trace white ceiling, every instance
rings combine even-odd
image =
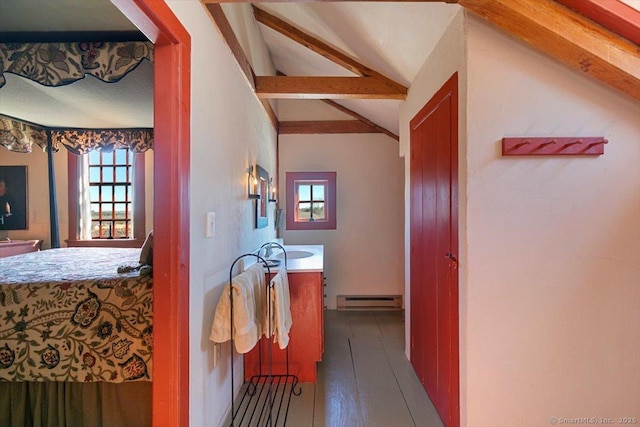
[[[363,64],[406,86],[411,83],[460,7],[454,4],[422,2],[286,2],[282,3],[259,3],[259,7],[344,52]],[[142,65],[118,83],[107,84],[90,77],[62,88],[48,88],[13,75],[5,75],[8,83],[0,89],[0,113],[49,126],[82,127],[151,127],[153,123],[153,104],[152,65],[147,63]],[[0,32],[0,43],[3,32],[66,31],[132,31],[137,29],[107,0],[0,0],[0,13],[3,23]],[[261,30],[276,69],[288,75],[327,76],[350,76],[350,72],[261,24]],[[340,100],[338,102],[393,132],[398,133],[398,112],[400,101],[386,100]],[[326,116],[328,106],[320,101],[279,100],[279,120],[314,120]],[[640,0],[621,0],[626,3],[640,10]],[[329,113],[348,119],[343,113]]]
[[[341,50],[365,65],[407,86],[412,80],[458,9],[458,5],[427,3],[344,3],[260,3],[260,7]],[[143,64],[120,82],[108,84],[91,77],[64,87],[50,88],[10,74],[6,75],[7,83],[0,91],[0,113],[47,126],[76,127],[149,127],[153,125],[153,106],[152,65]],[[4,17],[1,32],[131,31],[136,29],[108,0],[0,0],[0,15]],[[268,28],[260,25],[276,69],[290,75],[328,76],[333,75],[353,75],[339,66]],[[398,133],[398,116],[399,100],[341,100],[340,103],[393,132]],[[291,120],[290,112],[295,111],[299,120],[312,120],[322,118],[327,105],[319,101],[307,101],[304,108],[286,106],[303,100],[280,101],[279,120]],[[341,113],[335,113],[346,119],[351,118]]]
[[[413,80],[455,15],[460,9],[459,5],[440,3],[347,2],[309,2],[262,3],[257,6],[345,53],[370,68],[408,87]],[[276,69],[288,75],[327,76],[353,76],[352,73],[271,29],[261,24],[260,28],[269,50]],[[392,100],[358,100],[350,99],[337,102],[397,134],[399,129],[398,117],[400,101]],[[293,105],[299,100],[279,100],[279,120],[295,120],[288,115],[297,110]],[[297,120],[313,120],[318,113],[307,107],[308,115],[302,119],[296,111]],[[320,101],[314,101],[319,110],[327,106]]]

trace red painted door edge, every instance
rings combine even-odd
[[[430,115],[444,97],[451,96],[451,129],[450,127],[452,145],[451,150],[451,251],[457,258],[459,249],[458,206],[458,142],[459,135],[458,131],[459,113],[458,86],[458,73],[456,72],[449,79],[414,117],[410,122],[410,128],[412,132],[426,117]],[[460,427],[460,385],[459,330],[459,279],[458,270],[454,269],[451,275],[452,284],[450,305],[451,311],[451,393],[450,397],[451,413],[451,427]],[[418,227],[411,226],[411,233]],[[411,292],[411,299],[413,302],[413,286]],[[413,314],[414,306],[410,308]],[[411,325],[412,331],[413,336],[413,325]]]
[[[452,142],[451,153],[451,251],[459,261],[459,211],[458,200],[459,172],[458,168],[459,144],[459,114],[458,73],[456,72],[445,85],[450,85],[452,92],[452,103],[451,138]],[[452,314],[452,350],[452,393],[451,397],[452,411],[452,426],[460,427],[460,358],[459,341],[460,337],[459,318],[459,270],[457,266],[452,272],[451,302]]]
[[[189,425],[189,189],[190,163],[190,36],[164,1],[150,0],[112,0],[116,7],[150,38],[155,44],[154,85],[154,189],[154,291],[154,318],[163,320],[154,322],[153,381],[152,385],[153,427],[177,427]]]
[[[618,0],[554,0],[577,12],[617,34],[639,45],[640,45],[640,12],[628,5]]]

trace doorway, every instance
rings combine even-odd
[[[459,348],[458,277],[458,211],[457,207],[458,121],[458,76],[456,72],[410,122],[410,291],[411,314],[410,319],[410,350],[411,362],[420,380],[447,427],[459,427]]]
[[[155,44],[154,81],[154,247],[154,317],[163,321],[154,323],[153,338],[153,359],[154,367],[152,389],[153,426],[188,426],[189,422],[189,215],[190,117],[190,36],[165,2],[154,0],[112,0],[115,6]]]

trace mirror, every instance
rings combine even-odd
[[[259,196],[255,201],[256,205],[255,207],[256,213],[256,228],[265,228],[268,224],[268,217],[267,213],[269,194],[268,195],[269,179],[268,172],[263,168],[257,164],[256,169],[256,177],[257,182],[256,189]]]

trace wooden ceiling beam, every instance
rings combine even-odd
[[[256,84],[255,89],[258,96],[262,98],[293,99],[386,99],[405,100],[408,91],[392,87],[374,77],[320,77],[298,76],[256,76],[255,80]]]
[[[279,134],[341,134],[364,133],[384,133],[378,129],[370,126],[358,120],[325,120],[321,121],[280,121],[279,126]]]
[[[255,74],[250,63],[243,50],[224,12],[219,4],[209,3],[205,2],[205,6],[214,23],[223,37],[243,74],[248,84],[255,93]],[[276,114],[268,100],[258,97],[266,113],[274,128],[278,130],[278,120]]]
[[[329,99],[321,99],[319,100],[342,112],[358,120],[376,130],[381,132],[398,141],[399,141],[399,136],[388,130],[380,126],[374,122],[361,115],[350,109],[334,101]],[[279,76],[287,76],[278,70],[276,70],[276,75]]]
[[[552,0],[459,0],[459,4],[517,37],[537,47],[544,52],[640,101],[640,51],[637,45],[619,36],[588,19]]]
[[[640,11],[639,11],[620,1],[602,0],[554,0],[585,16],[614,32],[624,37],[640,46]]]
[[[361,115],[350,109],[332,100],[326,99],[322,99],[321,101],[344,113],[349,115],[354,118],[360,121],[374,129],[389,136],[399,142],[399,136],[388,130],[378,125],[374,122]]]
[[[253,6],[255,19],[261,23],[333,62],[360,76],[377,78],[389,86],[397,88],[400,91],[407,91],[406,87],[358,62],[352,58],[320,40],[300,30],[279,18]]]

